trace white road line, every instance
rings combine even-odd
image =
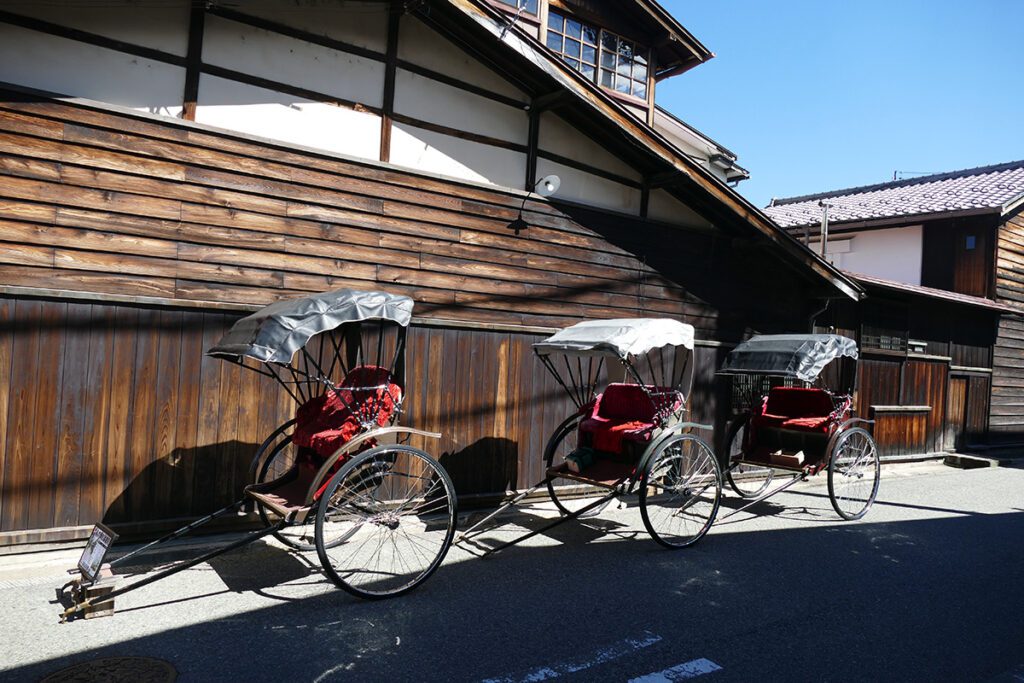
[[[629,683],[668,683],[690,679],[722,669],[719,665],[705,658],[700,658],[657,672],[629,680]]]
[[[646,631],[642,637],[624,640],[607,647],[592,652],[585,656],[566,662],[543,666],[523,673],[486,679],[481,683],[534,683],[581,671],[628,655],[639,650],[649,647],[661,641],[662,637]]]

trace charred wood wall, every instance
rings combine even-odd
[[[202,353],[244,310],[285,297],[346,286],[408,294],[416,300],[418,321],[410,335],[407,424],[445,432],[441,444],[426,444],[450,468],[462,495],[498,493],[536,481],[543,443],[566,411],[556,386],[534,359],[529,345],[547,331],[585,318],[667,316],[695,324],[700,340],[692,418],[721,425],[714,374],[729,343],[751,328],[800,330],[813,303],[804,298],[797,275],[756,245],[736,249],[735,238],[712,231],[687,232],[662,224],[560,204],[526,201],[527,230],[517,236],[508,228],[524,196],[257,142],[189,124],[171,124],[85,105],[7,92],[0,103],[0,283],[4,292],[0,349],[0,527],[7,542],[38,538],[24,530],[63,528],[73,537],[100,517],[120,524],[172,519],[210,510],[239,493],[253,449],[292,410],[281,390]]]

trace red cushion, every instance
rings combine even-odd
[[[401,398],[401,388],[393,382],[389,370],[373,366],[358,366],[350,371],[336,388],[310,400],[298,408],[292,442],[300,447],[310,449],[322,458],[330,457],[341,447],[364,429],[363,424],[387,425],[394,413],[396,404]]]
[[[617,422],[638,420],[648,422],[652,421],[655,411],[654,403],[639,385],[623,383],[611,383],[598,398],[592,415]]]
[[[775,387],[770,390],[762,413],[778,416],[785,416],[789,418],[820,417],[828,416],[835,408],[831,397],[825,390],[814,388],[786,387]]]
[[[815,417],[793,418],[786,420],[781,423],[781,427],[786,429],[814,433],[828,433],[832,424],[832,420],[827,416],[822,417]]]
[[[637,443],[645,443],[650,441],[654,427],[654,423],[639,421],[617,422],[600,418],[589,418],[582,421],[579,428],[581,432],[591,434],[591,446],[597,450],[614,453],[621,453],[623,449],[623,441],[629,441]]]

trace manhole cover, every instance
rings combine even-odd
[[[159,659],[143,657],[108,657],[82,662],[60,670],[43,678],[41,683],[91,682],[114,683],[171,683],[177,679],[177,672],[170,663]]]

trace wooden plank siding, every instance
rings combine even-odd
[[[996,253],[995,288],[1000,301],[1022,307],[1022,315],[1004,314],[1000,319],[996,345],[993,351],[991,386],[991,404],[988,414],[988,430],[992,442],[1017,443],[1024,442],[1024,216],[1019,211],[1007,217],[999,228]]]
[[[163,522],[207,513],[236,499],[247,480],[251,456],[268,433],[293,414],[295,405],[273,381],[203,353],[241,314],[122,305],[7,298],[0,299],[0,403],[8,406],[5,437],[0,443],[0,533],[89,525],[101,519],[117,527]],[[542,477],[541,454],[551,432],[572,410],[571,404],[532,353],[531,344],[544,335],[413,325],[408,337],[406,424],[443,433],[441,441],[416,439],[414,444],[436,454],[452,475],[460,496],[494,495],[530,485]],[[723,350],[699,346],[691,419],[714,424],[717,385],[712,377]]]
[[[0,540],[39,538],[34,530],[75,527],[103,519],[122,528],[201,514],[233,500],[246,478],[253,449],[295,409],[277,386],[203,354],[242,312],[229,310],[337,287],[379,289],[413,296],[419,321],[409,334],[407,424],[444,433],[441,443],[419,442],[451,469],[460,496],[492,496],[540,480],[543,444],[568,411],[559,387],[532,355],[539,328],[562,327],[584,318],[669,316],[692,323],[700,340],[734,341],[750,330],[799,330],[816,304],[801,289],[802,276],[754,245],[714,231],[691,231],[569,204],[527,200],[524,215],[531,226],[518,238],[506,226],[517,215],[524,196],[255,141],[186,124],[165,123],[79,104],[8,93],[0,98],[0,284],[9,288],[0,301],[0,530]],[[724,417],[715,407],[723,386],[713,378],[728,346],[700,346],[690,418],[721,427]]]

